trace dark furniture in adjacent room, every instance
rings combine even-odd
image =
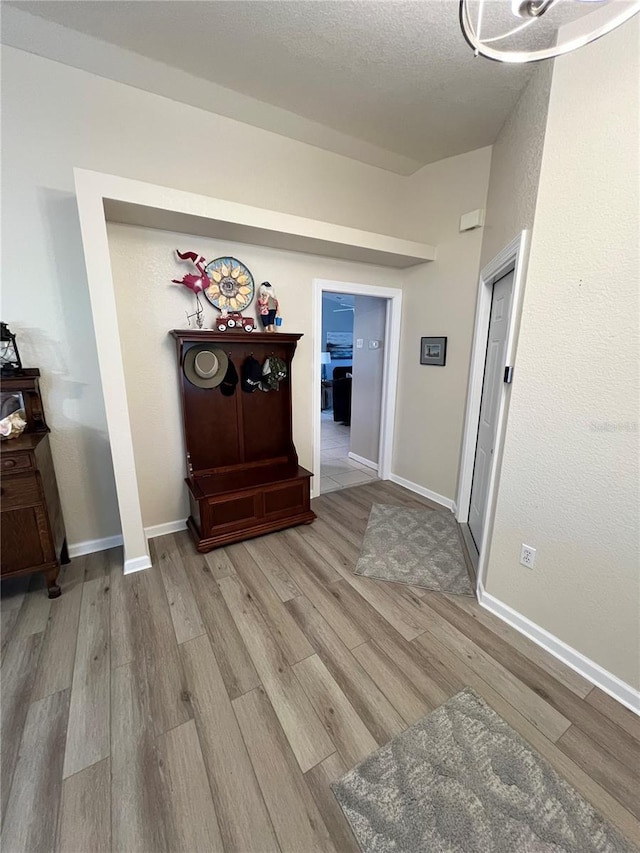
[[[351,418],[352,372],[352,366],[347,367],[336,367],[333,371],[333,403],[334,421],[343,423],[349,427]]]
[[[199,552],[206,552],[218,547],[300,524],[312,522],[316,515],[310,509],[310,472],[299,466],[292,434],[291,363],[300,334],[260,333],[175,330],[171,334],[176,339],[185,438],[187,478],[191,514],[187,523]],[[252,355],[261,365],[268,356],[280,357],[287,365],[287,376],[280,384],[278,390],[245,392],[239,382],[232,396],[224,396],[219,387],[201,388],[191,383],[183,371],[184,358],[190,348],[204,343],[223,350],[241,375],[243,362]]]
[[[46,424],[38,385],[39,369],[22,369],[14,376],[2,378],[2,406],[5,411],[11,408],[12,398],[19,402],[19,408],[24,410],[27,427],[20,437],[4,439],[0,442],[0,475],[1,503],[0,527],[1,551],[0,569],[2,578],[39,571],[45,574],[50,599],[61,595],[57,580],[61,563],[69,563],[64,525],[49,441],[49,430]]]
[[[333,405],[332,380],[321,380],[321,411],[332,409]]]

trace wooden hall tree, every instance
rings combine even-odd
[[[300,334],[175,330],[170,333],[176,340],[182,405],[190,511],[187,525],[200,552],[300,524],[310,524],[316,516],[310,509],[310,472],[299,466],[292,431],[291,364]],[[273,356],[281,358],[287,366],[287,377],[280,382],[278,390],[246,392],[239,381],[232,396],[223,395],[219,387],[199,388],[188,379],[183,369],[184,361],[189,349],[206,343],[225,352],[241,377],[244,360],[252,356],[262,365],[266,358]]]

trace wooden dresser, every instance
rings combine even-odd
[[[199,552],[205,552],[221,546],[296,525],[310,523],[316,518],[310,507],[310,472],[299,466],[292,435],[291,363],[300,334],[248,332],[243,331],[175,331],[170,334],[176,339],[185,441],[187,477],[191,514],[187,522]],[[232,396],[224,396],[218,388],[200,388],[191,383],[183,371],[184,359],[189,350],[204,343],[223,351],[233,363],[240,378],[244,361],[252,355],[261,365],[268,356],[277,356],[285,362],[288,374],[277,390],[244,392],[239,381]]]
[[[38,386],[39,370],[25,369],[15,376],[2,378],[2,395],[22,394],[28,427],[20,437],[1,440],[0,445],[0,529],[1,550],[0,569],[2,578],[39,571],[45,573],[50,599],[60,595],[60,588],[57,583],[60,565],[69,561],[66,542],[66,536],[49,442],[49,431],[44,418]]]

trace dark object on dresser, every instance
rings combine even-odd
[[[352,375],[346,376],[352,373],[352,367],[336,367],[333,371],[333,401],[334,421],[343,423],[348,426],[350,425],[351,415]]]
[[[40,571],[45,574],[50,598],[58,597],[61,593],[57,580],[61,563],[69,562],[64,525],[49,442],[49,430],[45,421],[38,385],[39,369],[21,369],[19,375],[2,378],[2,396],[21,395],[27,427],[18,438],[1,440],[0,444],[1,486],[1,510],[0,523],[1,555],[0,570],[2,578]]]
[[[312,523],[316,515],[310,510],[310,472],[299,466],[292,436],[291,363],[300,334],[247,333],[243,330],[198,332],[175,330],[171,334],[176,339],[185,437],[187,477],[191,514],[187,522],[199,552],[206,552],[215,548],[300,524]],[[287,377],[280,382],[278,390],[245,392],[238,386],[232,395],[226,396],[217,388],[200,388],[190,382],[183,372],[184,357],[192,347],[200,347],[205,344],[224,350],[240,375],[246,358],[253,357],[261,364],[270,356],[281,358],[287,367]]]
[[[0,321],[0,370],[1,374],[10,376],[23,368],[16,341],[16,335],[12,333],[6,323]]]

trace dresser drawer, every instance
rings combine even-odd
[[[33,506],[42,502],[38,483],[35,475],[24,474],[26,475],[8,476],[3,476],[0,486],[0,503],[2,510],[7,510],[19,507]]]
[[[11,454],[3,453],[0,462],[0,471],[8,473],[14,471],[19,471],[33,469],[32,458],[29,453],[19,453]]]

